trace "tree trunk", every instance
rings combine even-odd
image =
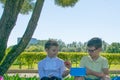
[[[19,56],[22,51],[24,51],[24,50],[28,44],[37,26],[37,23],[39,19],[40,15],[44,2],[44,0],[37,0],[35,6],[32,16],[29,22],[26,30],[21,40],[18,44],[19,45],[14,46],[12,49],[5,58],[1,66],[0,67],[0,75],[4,75],[4,73],[6,73],[9,68],[17,57]]]
[[[5,51],[7,46],[7,42],[10,34],[12,30],[15,25],[17,18],[21,8],[24,1],[25,0],[6,0],[6,2],[3,14],[0,20],[0,64],[2,60],[5,55]]]

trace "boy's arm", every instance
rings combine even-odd
[[[102,70],[105,75],[105,76],[102,78],[106,80],[110,79],[109,72],[109,66],[107,58],[104,62],[103,66],[104,66],[103,70]]]
[[[102,78],[106,80],[110,79],[109,73],[109,69],[108,68],[104,68],[103,71],[105,75],[105,76]]]
[[[71,63],[69,61],[65,61],[64,64],[67,69],[67,70],[64,71],[62,75],[62,77],[67,77],[65,76],[69,75],[71,66]]]
[[[97,77],[103,77],[104,75],[104,73],[102,72],[96,72],[88,68],[85,69],[87,69],[87,73],[86,71],[87,75],[93,75]]]
[[[70,72],[70,70],[65,70],[62,75],[63,78],[67,76]]]
[[[39,76],[40,78],[44,77],[45,74],[44,73],[43,66],[42,65],[44,64],[38,63],[38,70]]]
[[[107,78],[105,77],[109,78],[109,72],[107,68],[105,68],[104,67],[103,72],[97,72],[93,71],[88,68],[87,69],[87,75],[93,75],[97,77],[103,78]]]

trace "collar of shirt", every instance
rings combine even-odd
[[[50,58],[48,55],[46,58],[48,60],[57,60],[57,57]]]
[[[93,60],[90,56],[88,56],[91,61],[94,62],[99,62],[100,58],[100,55],[97,60]]]

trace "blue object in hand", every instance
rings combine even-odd
[[[115,76],[117,77],[112,78],[112,80],[120,80],[120,76]]]
[[[78,68],[71,68],[70,71],[70,75],[73,76],[85,76],[86,74],[86,68],[82,67]]]

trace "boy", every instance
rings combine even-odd
[[[71,63],[70,65],[65,65],[63,60],[57,57],[58,52],[59,48],[59,46],[57,42],[58,41],[52,40],[48,40],[45,45],[45,50],[47,54],[47,57],[42,60],[38,63],[38,70],[40,78],[40,80],[63,80],[61,79],[69,74],[69,70],[66,70],[66,67],[69,68],[71,67]]]
[[[81,67],[85,67],[87,72],[86,71],[86,76],[84,77],[75,77],[75,80],[110,80],[109,73],[109,69],[108,71],[109,68],[107,59],[104,57],[100,56],[100,53],[102,49],[102,40],[100,38],[96,37],[95,37],[91,39],[90,39],[87,44],[87,51],[88,49],[89,56],[85,56],[81,59],[80,64]]]

